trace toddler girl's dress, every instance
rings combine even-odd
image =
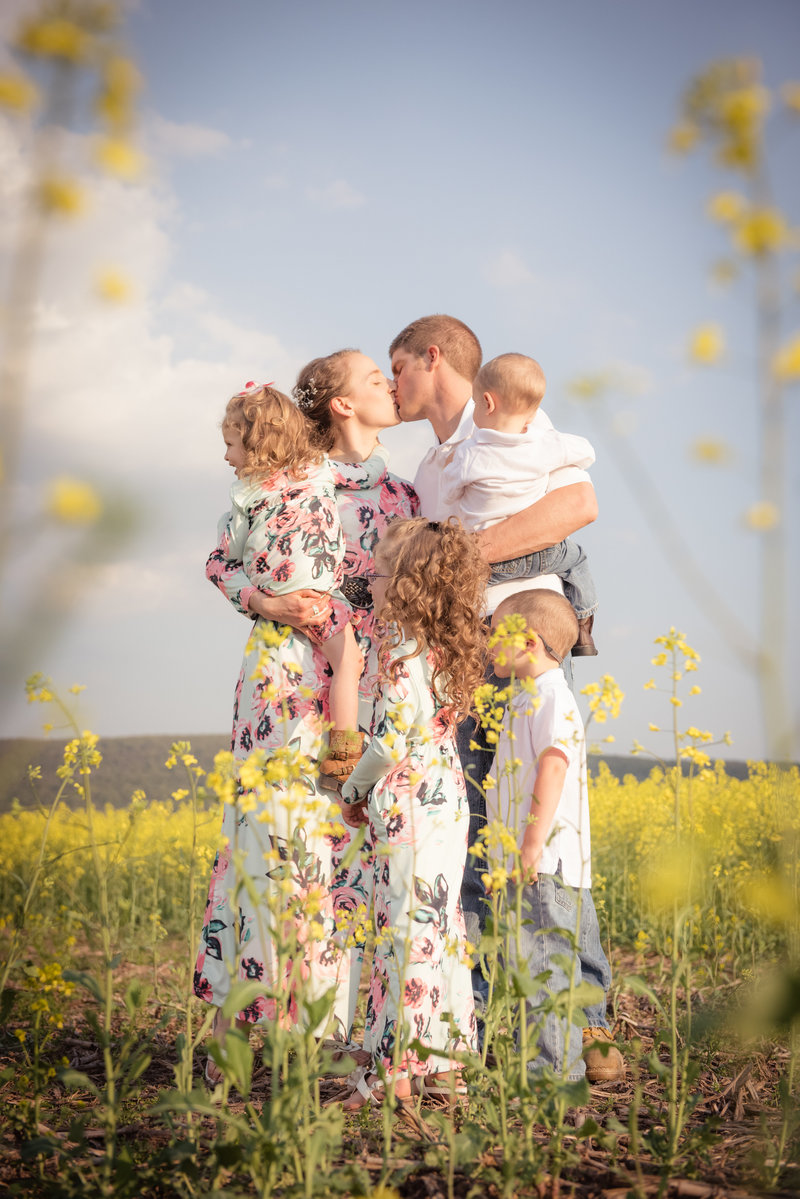
[[[337,942],[331,894],[332,849],[330,797],[319,789],[315,772],[323,742],[322,722],[327,720],[328,665],[318,647],[304,634],[257,618],[249,637],[235,694],[232,743],[239,783],[224,809],[222,840],[212,871],[194,983],[195,994],[220,1007],[230,990],[231,978],[260,982],[271,995],[257,996],[237,1015],[250,1022],[304,1023],[305,1011],[294,995],[302,979],[304,999],[313,1000],[336,987],[334,1013],[340,1033],[350,1011],[349,961]],[[256,583],[274,595],[309,588],[333,592],[341,581],[345,548],[330,467],[308,467],[307,478],[299,480],[284,472],[257,481],[241,480],[232,487],[232,510],[222,522],[218,545],[208,559],[206,574],[242,612]]]
[[[374,847],[373,870],[376,942],[370,977],[364,1046],[372,1053],[375,1067],[414,1075],[440,1072],[451,1067],[447,1054],[475,1048],[476,1029],[470,969],[465,957],[466,936],[459,892],[466,858],[469,815],[464,779],[456,749],[453,726],[443,715],[430,687],[433,668],[430,652],[401,663],[396,682],[385,681],[376,708],[374,738],[343,789],[345,799],[369,798],[368,813]],[[446,1055],[422,1061],[409,1044],[416,1039]],[[415,642],[406,642],[394,652],[395,657],[415,649]]]

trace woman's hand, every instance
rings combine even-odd
[[[305,589],[281,595],[270,596],[256,589],[250,596],[248,602],[249,609],[264,618],[298,629],[302,629],[309,625],[317,625],[322,623],[329,617],[331,610],[330,595],[310,589]]]

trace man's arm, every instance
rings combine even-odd
[[[489,527],[478,534],[481,551],[485,560],[491,563],[504,561],[551,547],[595,520],[598,512],[597,500],[591,481],[570,483],[551,491],[533,505]]]

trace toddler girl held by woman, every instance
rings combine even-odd
[[[228,402],[222,428],[226,448],[225,459],[235,470],[237,481],[231,489],[231,511],[223,519],[228,545],[228,560],[240,560],[254,585],[270,591],[270,565],[257,541],[248,540],[253,517],[263,505],[262,483],[279,466],[285,469],[303,459],[321,456],[309,447],[313,439],[313,429],[302,417],[298,423],[291,401],[270,384],[240,392]],[[345,749],[352,761],[360,757],[362,738],[358,731],[358,689],[363,663],[348,617],[349,610],[340,602],[332,606],[331,617],[323,624],[307,627],[307,633],[319,646],[333,673],[329,693],[330,716],[333,727],[330,737],[331,753]],[[290,568],[280,559],[274,565],[272,585],[285,583],[291,579]],[[319,558],[311,572],[315,582],[331,564],[327,559],[327,551],[320,547]],[[332,764],[332,773],[342,778],[349,770]],[[278,430],[286,443],[281,451],[277,450]],[[292,419],[287,423],[287,404],[292,408]],[[336,563],[341,578],[341,560]]]
[[[474,1048],[476,1027],[460,897],[469,822],[465,785],[455,744],[455,722],[472,709],[474,691],[483,681],[485,650],[480,614],[488,571],[474,539],[454,520],[443,525],[418,518],[392,523],[378,544],[371,583],[376,613],[385,625],[373,738],[341,791],[351,821],[367,818],[375,847],[374,872],[375,947],[369,986],[364,1046],[372,1055],[373,1073],[359,1076],[345,1106],[349,1111],[379,1099],[379,1092],[392,1081],[397,1096],[424,1091],[457,1065],[455,1053]],[[435,1052],[424,1061],[410,1046],[415,1040]]]

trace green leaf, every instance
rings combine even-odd
[[[98,981],[91,975],[83,971],[63,970],[63,976],[64,980],[76,983],[78,985],[84,987],[100,1004],[103,1000],[102,994]]]

